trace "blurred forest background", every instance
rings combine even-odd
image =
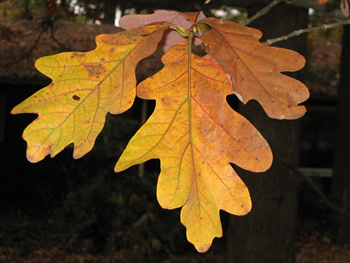
[[[262,133],[271,145],[275,159],[273,168],[265,174],[252,174],[236,169],[250,190],[253,201],[253,211],[247,216],[239,218],[221,212],[224,237],[214,240],[212,248],[205,254],[198,254],[186,238],[185,228],[180,223],[179,209],[172,211],[160,209],[155,196],[160,161],[154,159],[143,166],[133,167],[119,174],[113,172],[114,165],[129,140],[153,110],[155,102],[136,100],[134,108],[119,116],[107,116],[106,125],[91,152],[79,160],[73,160],[71,146],[53,159],[47,158],[38,164],[30,164],[25,157],[26,144],[21,138],[22,130],[37,116],[33,115],[10,116],[11,109],[36,91],[49,84],[50,80],[36,71],[33,64],[38,57],[69,51],[88,51],[95,47],[94,39],[97,34],[119,32],[118,21],[122,15],[138,13],[148,14],[157,9],[170,9],[185,12],[202,10],[206,16],[214,16],[242,23],[272,2],[279,2],[268,13],[249,25],[263,30],[265,40],[281,36],[300,28],[309,28],[346,20],[339,7],[340,1],[330,1],[323,5],[317,5],[317,0],[293,1],[289,4],[283,1],[252,0],[248,1],[214,0],[204,6],[204,0],[132,0],[124,1],[102,0],[13,0],[0,2],[0,239],[0,262],[215,262],[285,262],[330,262],[335,263],[350,262],[350,156],[347,150],[350,145],[350,108],[339,99],[350,99],[349,91],[340,91],[350,86],[350,39],[349,25],[311,32],[276,44],[296,50],[304,55],[307,61],[305,68],[295,76],[310,88],[311,97],[305,104],[309,112],[298,121],[284,121],[268,120],[253,102],[243,107],[233,96],[228,98],[230,105],[244,114]],[[161,51],[141,62],[137,68],[137,80],[141,81],[162,68]]]

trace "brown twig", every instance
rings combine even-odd
[[[350,24],[350,19],[347,20],[330,24],[324,24],[320,26],[302,29],[300,29],[286,35],[272,39],[265,40],[267,41],[262,44],[270,45],[274,43],[289,39],[289,38],[293,37],[298,36],[304,33],[307,33],[320,30],[327,30],[332,28],[341,26],[345,25]]]
[[[62,43],[56,38],[54,34],[55,34],[54,26],[51,22],[50,26],[51,32],[51,36],[50,36],[53,41],[54,41],[59,45],[63,52],[64,51],[71,51],[72,49],[71,47],[67,46],[63,43]]]
[[[350,213],[347,211],[335,205],[331,202],[328,199],[320,189],[309,177],[305,175],[301,172],[293,165],[289,163],[281,158],[277,156],[274,157],[283,163],[292,170],[293,170],[293,172],[304,179],[309,185],[321,198],[324,203],[332,209],[337,211],[341,213],[346,215],[346,216],[350,217]]]
[[[47,30],[47,26],[44,24],[41,29],[37,37],[34,41],[33,45],[27,50],[22,53],[20,57],[10,63],[12,64],[16,64],[20,63],[23,59],[29,58],[32,54],[33,50],[34,51],[42,36],[45,32]]]
[[[273,0],[272,2],[260,10],[250,18],[249,18],[243,22],[242,23],[243,25],[247,25],[251,23],[255,20],[268,13],[272,7],[273,7],[278,4],[282,2],[285,2],[289,4],[290,1],[286,0]]]

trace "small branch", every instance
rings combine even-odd
[[[63,52],[64,51],[71,51],[72,49],[71,47],[67,46],[63,43],[62,43],[56,38],[54,34],[55,34],[54,26],[52,22],[50,25],[51,35],[52,36],[50,36],[52,40],[53,40],[59,45]]]
[[[262,44],[270,45],[274,43],[289,39],[289,38],[293,37],[298,36],[304,33],[307,33],[320,30],[327,30],[332,28],[341,26],[345,25],[350,24],[350,19],[347,20],[330,24],[326,24],[320,25],[322,26],[308,28],[304,29],[300,29],[288,34],[277,38],[265,40],[267,41]]]
[[[332,209],[337,211],[349,217],[350,217],[350,213],[347,211],[335,205],[328,200],[328,199],[316,184],[307,176],[306,176],[302,173],[293,165],[289,163],[281,158],[277,156],[276,155],[276,159],[277,159],[283,163],[292,170],[293,170],[293,172],[303,178],[309,185],[321,198],[324,203]]]
[[[286,0],[273,0],[272,2],[260,10],[250,18],[249,18],[241,24],[246,25],[248,25],[249,24],[260,17],[268,13],[272,7],[273,7],[278,4],[282,2],[285,2],[289,4],[290,1]]]
[[[16,64],[20,63],[23,59],[29,58],[32,54],[32,53],[36,47],[41,38],[43,34],[47,29],[47,25],[44,24],[40,32],[35,40],[33,45],[26,51],[21,54],[21,56],[14,61],[13,60],[12,64]]]

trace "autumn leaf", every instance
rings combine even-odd
[[[131,29],[158,22],[164,22],[166,21],[172,24],[186,28],[190,28],[196,21],[204,19],[205,15],[201,12],[194,12],[184,13],[176,11],[170,10],[156,10],[151,14],[141,14],[127,15],[122,17],[119,22],[120,27],[127,29]]]
[[[84,155],[92,149],[97,136],[103,128],[107,112],[114,114],[119,114],[129,109],[132,105],[136,95],[136,86],[135,69],[138,62],[154,53],[163,36],[164,31],[169,27],[169,23],[156,24],[108,35],[100,35],[96,38],[97,48],[92,51],[84,53],[75,52],[63,53],[57,55],[40,58],[35,65],[37,69],[52,79],[52,83],[27,99],[12,110],[12,114],[25,113],[36,113],[40,116],[24,130],[23,137],[27,142],[27,159],[32,162],[38,162],[49,154],[53,157],[71,143],[74,143],[74,158],[78,158]]]
[[[173,47],[163,56],[162,62],[166,65],[160,72],[139,84],[137,88],[137,96],[144,99],[156,99],[156,109],[149,119],[140,129],[130,141],[115,167],[115,171],[119,172],[133,165],[139,164],[154,158],[159,158],[161,162],[161,171],[158,182],[157,191],[157,199],[162,207],[168,209],[183,207],[181,211],[181,222],[187,227],[187,237],[200,253],[208,250],[214,237],[222,237],[222,231],[219,214],[220,209],[236,215],[245,215],[251,210],[250,196],[247,188],[229,164],[233,163],[245,169],[261,173],[270,167],[272,160],[271,150],[261,134],[255,129],[251,123],[232,109],[226,102],[226,96],[232,94],[232,86],[227,76],[218,63],[208,56],[202,57],[190,54],[187,41]]]
[[[349,9],[349,5],[348,0],[341,0],[340,8],[342,12],[345,15],[343,16],[349,17],[350,13]]]
[[[243,26],[230,21],[213,18],[207,18],[197,23],[200,27],[204,26],[207,27],[201,38],[206,47],[207,53],[213,57],[223,68],[226,73],[230,76],[233,88],[237,96],[245,103],[252,99],[257,100],[261,105],[269,117],[279,119],[295,119],[304,115],[306,111],[305,106],[298,106],[298,104],[306,100],[309,96],[309,92],[305,85],[299,81],[280,73],[283,71],[296,71],[302,68],[305,63],[305,59],[299,54],[291,50],[280,48],[267,46],[257,41],[261,38],[262,34],[259,30]]]
[[[135,28],[150,24],[157,22],[164,22],[166,21],[177,26],[187,29],[191,28],[195,22],[201,20],[205,18],[204,12],[196,12],[184,13],[171,10],[155,10],[153,14],[145,14],[127,15],[122,17],[119,22],[120,27],[127,29]],[[183,40],[183,38],[180,34],[173,30],[170,30],[166,35],[164,42],[164,48],[163,48],[165,52],[172,46],[177,44]],[[202,43],[199,37],[194,37],[194,44],[199,45]]]
[[[331,0],[317,0],[317,4],[320,5],[321,5],[330,1]]]

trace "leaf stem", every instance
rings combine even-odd
[[[188,114],[190,123],[188,124],[191,126],[191,55],[192,51],[191,47],[193,38],[193,34],[191,33],[189,33],[188,36],[188,92],[187,96],[188,102]],[[191,137],[191,132],[189,129],[190,135]],[[192,128],[190,127],[189,127],[190,130]],[[192,140],[192,138],[189,139]]]

